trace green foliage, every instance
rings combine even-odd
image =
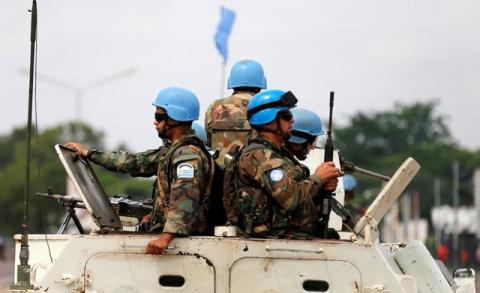
[[[68,124],[47,129],[37,135],[33,135],[31,147],[29,202],[29,232],[33,233],[54,232],[58,228],[65,211],[63,207],[54,201],[34,196],[35,192],[47,192],[47,188],[51,187],[54,193],[65,194],[66,184],[66,174],[54,149],[54,144],[63,143],[74,140],[79,141],[89,146],[103,148],[103,133],[96,131],[85,125]],[[14,129],[9,135],[0,136],[0,184],[1,188],[0,195],[0,206],[2,206],[2,214],[0,218],[0,233],[8,235],[20,232],[25,207],[24,203],[26,176],[26,149],[27,127]],[[108,195],[123,193],[136,195],[137,198],[150,196],[151,185],[150,181],[136,179],[123,175],[115,174],[99,168],[97,174]]]
[[[444,116],[436,114],[437,100],[424,103],[419,102],[409,105],[396,104],[392,111],[369,113],[358,113],[350,117],[346,127],[335,129],[335,135],[336,145],[341,151],[346,160],[354,162],[357,166],[391,176],[403,161],[408,157],[413,157],[423,167],[406,190],[419,191],[421,196],[421,216],[430,219],[430,210],[433,205],[433,181],[436,177],[441,179],[441,195],[443,204],[451,204],[452,184],[452,165],[454,161],[458,161],[460,165],[460,204],[470,205],[473,201],[472,186],[472,177],[474,169],[480,165],[480,157],[479,152],[474,152],[463,149],[456,144],[450,133]],[[359,185],[358,195],[367,190],[378,189],[381,185],[378,180],[370,179],[364,176],[358,175]]]

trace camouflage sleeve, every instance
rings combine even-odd
[[[128,173],[133,176],[148,177],[155,175],[157,172],[159,160],[160,157],[165,150],[164,146],[159,148],[138,153],[131,153],[124,151],[105,152],[95,151],[90,158],[90,161],[111,171],[124,173]]]
[[[211,124],[211,114],[214,104],[213,102],[208,108],[205,114],[205,120],[204,125],[207,137],[207,145],[210,146],[211,146],[211,139],[212,135]]]
[[[206,184],[205,179],[208,173],[208,167],[202,159],[201,150],[197,147],[188,145],[180,147],[173,155],[172,164],[172,179],[169,198],[169,204],[166,216],[164,228],[163,232],[173,233],[179,235],[188,235],[199,214],[199,210],[201,207],[201,200]]]
[[[299,206],[311,201],[316,194],[318,194],[322,186],[322,180],[317,176],[311,176],[307,179],[297,181],[289,177],[287,171],[284,166],[291,163],[280,157],[270,150],[266,149],[259,149],[251,152],[248,155],[252,156],[251,160],[252,164],[258,166],[255,168],[250,167],[251,172],[250,176],[263,188],[265,192],[269,194],[284,210],[290,211],[294,210]]]

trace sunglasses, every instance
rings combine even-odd
[[[291,121],[293,119],[293,115],[290,110],[281,110],[283,111],[279,111],[278,114],[277,114],[280,119],[287,121]]]
[[[306,143],[310,144],[314,144],[317,138],[318,137],[313,135],[303,132],[304,131],[292,130],[291,134],[298,137],[306,139]]]
[[[155,121],[159,123],[167,119],[168,117],[167,113],[163,112],[165,113],[155,113],[154,118],[155,116]]]
[[[316,136],[312,136],[309,138],[307,138],[307,143],[310,144],[315,145],[315,141],[316,143],[317,138]]]

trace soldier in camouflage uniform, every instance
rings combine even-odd
[[[291,109],[294,121],[290,137],[285,143],[285,147],[301,161],[305,160],[310,151],[315,148],[315,144],[317,137],[324,134],[323,125],[319,116],[315,113],[309,110],[300,108]]]
[[[293,119],[290,109],[295,107],[297,100],[292,93],[279,90],[267,90],[254,96],[248,105],[248,118],[251,125],[258,132],[258,137],[251,141],[241,152],[239,159],[239,170],[237,179],[239,184],[238,199],[239,214],[242,215],[240,226],[247,234],[257,236],[290,237],[307,237],[315,235],[318,218],[313,200],[319,193],[320,189],[335,190],[337,183],[337,177],[342,175],[341,171],[334,166],[333,162],[320,164],[313,175],[305,178],[305,169],[283,145],[291,134]]]
[[[317,137],[324,134],[323,125],[319,116],[315,113],[309,110],[300,108],[291,109],[294,121],[291,135],[285,143],[285,146],[297,159],[302,161],[306,159],[309,152],[315,148],[315,144]],[[317,214],[321,214],[322,203],[321,199],[318,197],[314,197],[314,202]],[[307,166],[300,163],[304,173],[298,176],[302,179],[307,179],[310,175],[310,171]],[[329,229],[328,233],[330,238],[338,239],[339,237],[338,233],[333,229]],[[318,231],[319,236],[322,231]]]
[[[117,151],[109,152],[100,151],[95,149],[89,149],[85,146],[79,143],[71,142],[64,145],[68,147],[79,151],[79,154],[83,154],[83,157],[96,164],[114,172],[127,173],[134,177],[151,177],[157,175],[160,160],[168,149],[171,143],[168,139],[162,139],[163,145],[156,149],[148,150],[143,152],[133,153],[121,150]],[[195,135],[203,141],[206,142],[206,135],[202,126],[198,123],[194,122],[191,127],[195,130]]]
[[[153,104],[156,108],[155,113],[155,126],[160,138],[171,140],[171,145],[162,152],[157,153],[157,172],[158,194],[155,205],[153,227],[162,231],[158,238],[150,241],[144,252],[148,254],[160,254],[167,248],[169,243],[177,236],[186,236],[190,234],[204,234],[207,230],[206,214],[207,210],[206,204],[212,178],[211,165],[211,159],[203,143],[194,133],[192,129],[192,121],[197,120],[199,115],[199,105],[198,98],[191,92],[185,89],[175,87],[171,87],[160,91]],[[77,148],[81,155],[93,158],[97,151],[87,151]],[[66,146],[76,147],[73,143]]]
[[[315,144],[317,137],[324,134],[323,125],[319,116],[315,113],[306,109],[296,108],[291,111],[295,122],[294,122],[291,136],[285,144],[285,147],[300,160],[304,161],[310,151],[315,148]],[[343,205],[350,214],[357,221],[362,215],[360,209],[353,207],[351,201],[354,197],[356,182],[355,178],[349,174],[342,175],[342,177],[345,194],[344,205]],[[329,238],[339,238],[338,233],[332,229],[328,231],[329,233]],[[306,166],[302,165],[304,170],[303,178],[308,178],[310,173],[309,170]],[[321,213],[321,202],[314,202],[317,206],[317,212]],[[350,230],[354,227],[348,227],[344,222],[342,230]]]
[[[144,152],[134,153],[130,153],[122,150],[110,152],[105,152],[94,149],[89,149],[85,146],[79,143],[71,142],[64,145],[68,147],[77,150],[82,156],[90,161],[111,171],[116,172],[127,173],[134,177],[150,177],[156,175],[160,158],[167,149],[170,144],[169,140],[163,140],[163,145],[156,149],[148,150]]]
[[[205,124],[207,135],[207,144],[215,151],[219,151],[219,155],[217,161],[219,165],[224,166],[224,157],[226,154],[233,156],[242,146],[246,145],[249,139],[254,135],[247,119],[246,112],[247,105],[252,96],[259,92],[267,87],[266,80],[262,66],[258,62],[251,60],[243,60],[233,64],[228,81],[228,89],[233,89],[233,94],[228,97],[214,101],[209,107],[205,116]]]

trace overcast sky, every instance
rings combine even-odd
[[[38,73],[58,78],[80,89],[95,81],[134,68],[136,73],[99,87],[86,90],[82,96],[82,118],[95,128],[104,131],[109,149],[123,141],[137,151],[158,146],[159,141],[153,126],[153,108],[150,104],[160,89],[173,85],[189,88],[199,96],[203,113],[209,104],[220,95],[221,58],[216,50],[213,39],[219,19],[220,5],[236,10],[237,16],[229,43],[230,55],[227,68],[240,59],[255,59],[263,64],[270,88],[290,89],[300,98],[300,106],[314,110],[325,119],[328,113],[328,93],[333,89],[336,94],[335,111],[336,123],[341,123],[350,115],[359,111],[392,110],[395,102],[409,103],[440,98],[439,113],[447,115],[450,128],[461,145],[472,149],[480,149],[480,134],[478,118],[480,110],[480,2],[472,0],[456,1],[358,1],[292,0],[192,1],[60,0],[38,0]],[[0,0],[0,74],[1,114],[0,135],[8,134],[13,127],[23,125],[27,121],[28,77],[19,71],[29,65],[30,8],[32,0]],[[47,82],[39,77],[37,89],[39,127],[45,128],[73,119],[75,115],[74,91]]]

